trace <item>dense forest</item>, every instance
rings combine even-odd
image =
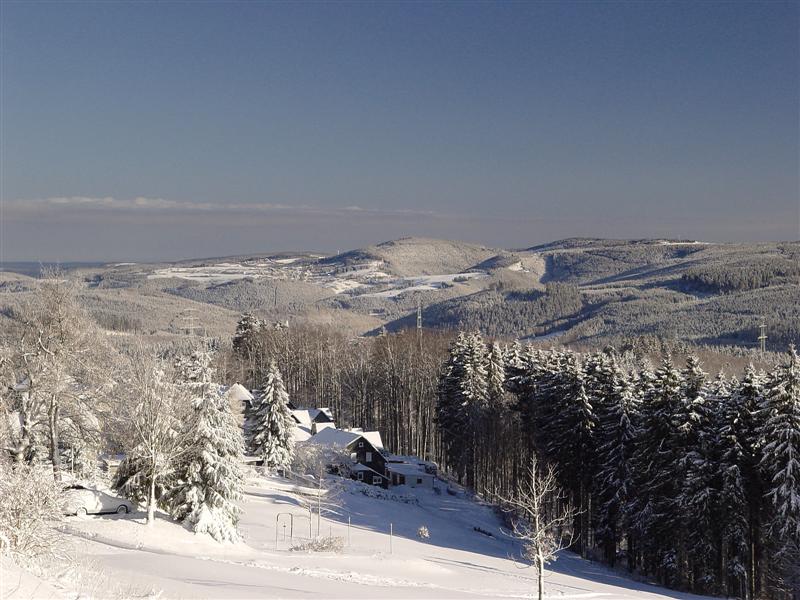
[[[690,355],[685,365],[675,365],[667,355],[656,369],[636,354],[608,349],[592,353],[488,342],[476,333],[460,333],[454,340],[442,334],[412,331],[353,342],[331,331],[274,327],[248,317],[241,321],[225,369],[257,388],[274,358],[285,374],[287,387],[296,403],[331,406],[341,424],[379,429],[389,450],[436,460],[449,474],[491,502],[512,493],[532,456],[557,469],[560,481],[578,510],[573,527],[573,549],[582,554],[653,577],[672,588],[744,598],[784,598],[800,592],[800,365],[794,348],[767,374],[749,367],[741,378],[708,377],[698,359]]]

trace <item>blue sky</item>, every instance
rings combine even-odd
[[[685,238],[738,241],[800,238],[798,187],[798,4],[789,2],[329,3],[225,2],[2,2],[2,257],[6,260],[146,260],[297,249],[341,250],[410,234],[455,238],[518,248],[568,236]]]

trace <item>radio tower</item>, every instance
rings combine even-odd
[[[760,349],[761,359],[763,360],[766,348],[765,344],[767,337],[765,333],[765,324],[763,321],[760,325],[760,334],[758,338],[757,338],[760,343]]]
[[[182,316],[182,320],[186,322],[186,328],[187,334],[191,336],[195,335],[195,329],[200,327],[199,325],[195,325],[195,313],[197,309],[193,308],[188,308],[184,311],[186,314]]]

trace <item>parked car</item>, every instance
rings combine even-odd
[[[64,488],[65,495],[64,514],[81,516],[89,514],[114,513],[125,514],[133,511],[135,506],[129,501],[96,489],[79,484],[70,484]]]

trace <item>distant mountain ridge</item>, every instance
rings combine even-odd
[[[615,240],[572,238],[519,249],[494,248],[464,242],[421,238],[403,238],[330,256],[302,252],[226,257],[157,264],[75,265],[74,270],[86,281],[85,304],[106,323],[126,322],[116,317],[147,304],[151,313],[138,317],[145,329],[166,334],[181,334],[178,311],[210,304],[207,327],[214,332],[230,331],[241,312],[255,312],[266,318],[340,326],[358,335],[415,326],[417,307],[422,307],[424,327],[449,329],[472,328],[490,336],[558,339],[563,342],[600,345],[644,337],[752,347],[763,320],[771,347],[779,351],[800,338],[800,242],[722,244],[683,240]],[[18,281],[7,289],[22,294],[27,287]]]

